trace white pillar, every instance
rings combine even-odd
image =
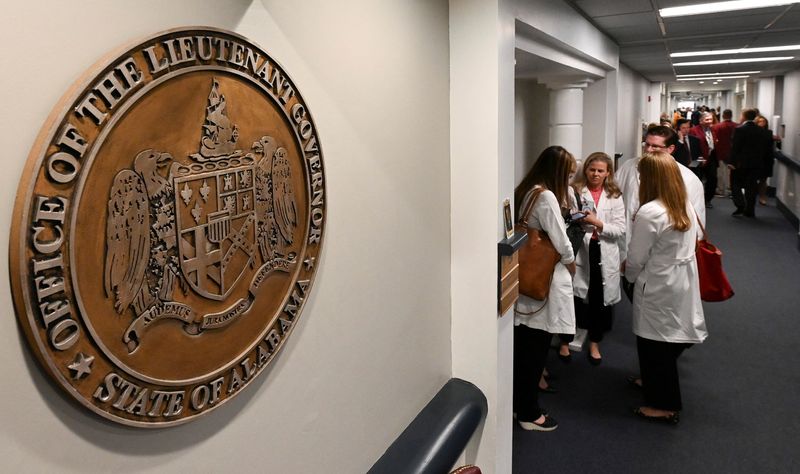
[[[551,145],[560,145],[568,151],[578,160],[583,159],[583,110],[584,106],[583,91],[592,81],[586,80],[567,84],[553,83],[546,84],[550,90],[550,119],[549,140]]]
[[[758,92],[756,105],[761,115],[770,119],[774,113],[775,107],[775,103],[776,81],[774,77],[759,79],[757,83]],[[773,125],[771,121],[769,125]]]

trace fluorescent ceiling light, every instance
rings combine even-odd
[[[704,81],[699,81],[699,84],[704,84]]]
[[[714,50],[690,52],[681,52],[671,53],[669,57],[688,57],[713,55],[734,54],[759,53],[766,52],[800,50],[800,45],[787,45],[783,46],[764,47],[754,48],[743,48],[723,50]]]
[[[740,76],[728,76],[711,78],[707,77],[696,77],[678,78],[677,81],[688,81],[709,80],[713,79],[715,80],[738,79],[751,77],[748,75],[742,75]]]
[[[757,74],[762,71],[740,71],[738,72],[728,72],[722,73],[718,72],[714,73],[703,73],[691,74],[677,75],[678,78],[683,77],[698,77],[702,76],[704,77],[723,76],[736,75],[753,74]]]
[[[691,66],[704,65],[727,64],[745,63],[754,62],[760,62],[783,61],[795,59],[793,56],[787,56],[783,57],[773,57],[751,58],[727,59],[703,61],[686,62],[678,63],[673,63],[673,66]]]
[[[698,15],[721,12],[762,8],[789,5],[791,4],[800,3],[798,0],[737,0],[733,1],[728,1],[664,8],[659,10],[660,16],[664,18],[682,16]]]

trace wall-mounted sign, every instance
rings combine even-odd
[[[160,33],[101,63],[79,80],[50,116],[32,150],[18,191],[10,244],[11,279],[17,315],[33,351],[53,379],[81,403],[106,418],[129,425],[149,427],[168,426],[188,421],[225,403],[252,382],[276,356],[297,323],[317,269],[325,219],[325,174],[317,129],[296,84],[265,51],[235,33],[208,28],[190,28]]]

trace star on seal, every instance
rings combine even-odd
[[[79,352],[76,356],[72,364],[67,367],[73,372],[73,379],[78,380],[82,378],[82,377],[91,373],[91,366],[94,360],[94,356],[87,356],[83,353]]]

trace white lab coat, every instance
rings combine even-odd
[[[514,322],[515,326],[522,324],[531,328],[539,329],[554,334],[575,334],[575,319],[572,281],[572,277],[565,265],[574,262],[574,256],[571,244],[566,234],[566,226],[560,210],[560,205],[552,191],[545,190],[539,196],[528,217],[528,226],[542,230],[547,233],[555,249],[561,256],[560,262],[556,263],[548,297],[546,303],[521,295],[515,308]],[[531,195],[530,191],[525,197],[520,209],[524,209]],[[534,314],[524,314],[533,312],[542,308]]]
[[[697,266],[695,256],[697,218],[690,216],[691,226],[685,233],[673,229],[663,205],[659,199],[642,205],[634,219],[628,251],[625,275],[629,281],[635,281],[633,304],[633,333],[645,339],[674,343],[699,343],[706,339],[707,334],[700,294]],[[691,212],[691,206],[687,205],[687,212]]]
[[[605,306],[613,305],[621,299],[620,292],[620,242],[625,240],[626,221],[624,204],[621,197],[608,197],[605,191],[603,191],[596,207],[597,217],[603,224],[603,231],[598,233],[601,256],[601,271],[603,278],[603,302]],[[589,264],[589,247],[594,228],[594,226],[587,225],[582,245],[576,258],[577,271],[573,283],[574,295],[585,300],[588,293],[590,269]],[[581,199],[593,202],[591,193],[586,186],[582,188],[581,193]]]
[[[630,237],[631,222],[639,207],[639,179],[638,164],[640,157],[629,160],[620,166],[615,176],[617,183],[621,190],[626,212],[626,229],[630,230],[626,234],[625,239],[620,241],[621,261],[625,260]],[[706,222],[706,213],[703,183],[690,169],[676,162],[680,170],[687,193],[688,199],[704,227]],[[698,239],[702,237],[702,233],[698,227],[697,232]]]

